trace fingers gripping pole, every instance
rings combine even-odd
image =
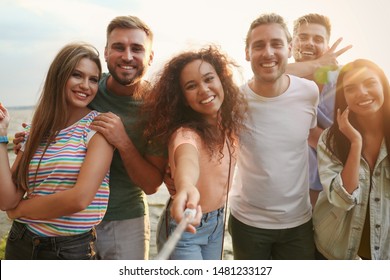
[[[180,240],[181,236],[187,227],[193,220],[196,214],[196,209],[190,209],[186,208],[184,212],[183,218],[178,225],[171,235],[169,237],[162,249],[156,257],[155,260],[167,260],[173,251],[178,241]]]

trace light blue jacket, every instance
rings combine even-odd
[[[343,168],[342,163],[335,159],[326,148],[325,143],[325,136],[328,129],[321,135],[317,150],[318,154],[318,160],[319,174],[324,191],[321,192],[313,213],[314,235],[317,248],[327,259],[359,259],[357,254],[359,247],[362,233],[367,211],[368,200],[369,202],[371,253],[371,259],[390,259],[390,163],[386,147],[384,140],[381,146],[379,155],[372,174],[366,161],[361,156],[361,161],[359,175],[359,186],[351,195],[345,190],[340,174]],[[370,191],[370,179],[372,187]]]

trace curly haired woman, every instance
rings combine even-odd
[[[151,115],[149,125],[145,132],[147,137],[152,141],[160,141],[164,144],[168,145],[169,163],[175,187],[175,193],[167,204],[167,215],[162,215],[162,218],[167,218],[166,222],[160,220],[161,227],[158,231],[158,240],[162,240],[172,233],[183,216],[184,208],[197,208],[200,224],[184,233],[170,257],[172,259],[220,259],[222,254],[225,214],[225,207],[230,184],[235,166],[238,149],[237,135],[242,128],[246,105],[245,101],[233,79],[233,70],[236,64],[232,61],[216,47],[212,46],[204,49],[182,53],[171,59],[162,70],[145,105]],[[196,193],[191,198],[199,197],[199,202],[187,197],[188,193]],[[162,228],[166,225],[166,231]]]

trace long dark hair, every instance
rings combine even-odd
[[[232,143],[236,143],[236,136],[243,127],[244,116],[246,109],[246,102],[242,94],[234,81],[232,67],[238,67],[237,64],[230,60],[214,46],[210,46],[197,51],[190,51],[179,54],[166,63],[162,70],[157,77],[157,81],[155,82],[151,91],[145,99],[144,113],[148,115],[149,122],[146,126],[144,133],[145,137],[152,141],[156,141],[163,145],[167,145],[170,137],[175,130],[182,126],[193,129],[200,135],[204,142],[208,147],[211,153],[217,148],[221,154],[223,149],[225,134]],[[212,131],[211,127],[198,112],[194,111],[191,107],[186,105],[185,98],[180,83],[180,76],[184,67],[191,62],[199,59],[210,63],[214,68],[221,82],[224,92],[224,100],[220,109],[220,121],[219,126],[221,134],[215,135]]]
[[[390,109],[389,82],[383,70],[377,65],[371,61],[364,59],[358,59],[349,63],[342,67],[338,76],[335,101],[334,122],[330,128],[326,136],[326,145],[333,155],[337,157],[345,165],[350,149],[350,142],[340,130],[337,121],[337,108],[342,112],[346,109],[347,103],[344,94],[344,88],[343,83],[345,74],[353,70],[364,68],[372,70],[380,79],[383,89],[384,100],[383,107],[383,127],[384,137],[387,149],[390,153],[390,127],[389,123],[390,119]],[[350,111],[349,118],[351,125],[360,132],[357,123],[356,117],[354,113]]]

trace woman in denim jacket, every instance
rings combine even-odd
[[[335,123],[322,134],[318,147],[319,174],[324,190],[321,194],[314,210],[313,218],[316,246],[319,252],[327,259],[390,259],[390,231],[389,227],[390,207],[390,164],[388,154],[390,150],[390,108],[389,83],[383,71],[371,61],[359,59],[345,65],[340,72],[337,83],[335,109]]]

